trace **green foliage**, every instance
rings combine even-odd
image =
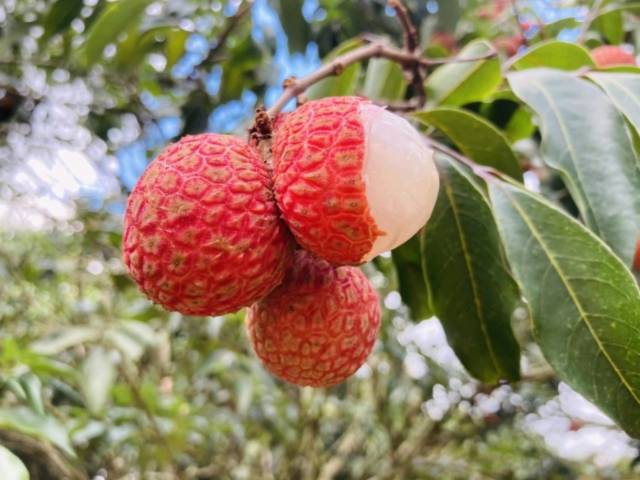
[[[602,241],[573,219],[534,195],[513,186],[490,184],[490,193],[501,234],[504,240],[510,262],[530,307],[537,340],[546,357],[562,378],[599,406],[613,418],[633,437],[640,436],[640,417],[637,413],[640,405],[640,383],[636,373],[640,354],[637,342],[637,333],[640,328],[640,291],[630,272]]]
[[[510,328],[510,321],[519,299],[519,292],[509,272],[488,201],[474,179],[452,159],[442,156],[437,159],[441,183],[439,197],[432,218],[424,229],[422,240],[423,269],[428,286],[435,315],[441,320],[449,341],[461,361],[472,375],[489,384],[495,384],[502,380],[513,381],[519,379],[519,348]]]
[[[468,157],[479,164],[489,166],[507,174],[516,179],[522,179],[522,171],[517,159],[510,146],[506,136],[489,122],[481,117],[465,110],[448,107],[440,107],[435,109],[416,113],[415,117],[421,122],[432,125],[441,131]]]
[[[540,117],[544,159],[547,164],[559,171],[588,226],[603,238],[623,260],[626,264],[630,266],[635,250],[637,234],[640,230],[640,174],[638,161],[622,116],[603,92],[593,85],[568,73],[544,69],[534,70],[509,75],[509,82],[514,92],[536,111]],[[616,187],[606,189],[603,179]],[[583,114],[585,105],[589,106],[589,115]]]
[[[604,1],[579,44],[554,39],[560,32],[583,25],[574,18],[560,19],[527,34],[528,45],[510,59],[493,47],[521,33],[510,6],[493,15],[493,2],[438,2],[438,14],[430,14],[423,1],[405,1],[421,35],[420,49],[428,57],[483,58],[473,61],[449,61],[423,68],[426,103],[405,116],[419,123],[435,147],[454,155],[436,153],[441,187],[430,223],[405,244],[363,267],[380,293],[384,310],[380,339],[364,370],[344,384],[328,390],[297,389],[268,376],[248,347],[242,313],[212,318],[194,318],[166,312],[148,302],[129,279],[120,260],[121,210],[126,195],[118,190],[90,212],[77,200],[73,219],[53,220],[40,229],[2,229],[0,236],[0,477],[12,479],[49,478],[86,479],[107,472],[108,478],[399,478],[635,478],[640,474],[629,456],[604,470],[589,459],[573,463],[546,446],[529,422],[558,405],[557,384],[561,379],[612,418],[629,436],[640,439],[640,388],[637,365],[640,360],[640,291],[629,269],[640,230],[640,67],[595,68],[588,49],[606,43],[638,48],[638,3]],[[124,0],[85,2],[76,0],[24,1],[3,4],[0,41],[0,163],[8,172],[0,181],[0,202],[9,197],[19,207],[23,182],[16,166],[56,173],[52,163],[37,162],[20,141],[56,157],[61,149],[75,152],[77,140],[89,137],[88,159],[111,181],[116,156],[121,169],[138,167],[121,150],[135,140],[147,160],[167,141],[154,142],[163,119],[178,116],[182,134],[206,131],[213,112],[253,91],[260,104],[281,80],[277,64],[284,54],[272,24],[257,41],[250,14],[226,16],[225,2]],[[386,15],[384,1],[321,0],[313,21],[304,20],[301,0],[269,1],[279,14],[290,52],[302,53],[314,41],[325,64],[371,40],[402,46],[403,31],[397,18]],[[363,95],[392,108],[413,107],[419,95],[408,68],[383,57],[347,65],[310,87],[303,96]],[[55,128],[38,107],[51,104],[77,119],[77,131],[40,136]],[[207,48],[186,75],[174,75],[194,31]],[[89,103],[70,107],[50,92],[60,83],[73,87],[61,97],[90,96]],[[578,436],[583,420],[566,418],[565,434]],[[224,117],[243,136],[250,118],[238,119]],[[437,346],[439,320],[459,364],[446,345]],[[527,2],[517,2],[523,19],[536,18]],[[222,73],[218,86],[207,83],[215,71]],[[0,203],[0,216],[15,205]]]

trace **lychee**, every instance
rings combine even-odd
[[[603,45],[592,50],[591,53],[593,60],[598,67],[604,67],[618,65],[636,65],[636,60],[633,54],[630,53],[618,46],[610,45]]]
[[[349,266],[336,267],[299,249],[295,254],[292,268],[288,271],[282,284],[269,295],[250,307],[247,318],[247,331],[254,350],[267,369],[276,376],[290,383],[302,386],[327,387],[340,383],[354,373],[365,361],[373,347],[380,324],[380,314],[379,301],[375,290],[367,278],[358,268]]]
[[[636,250],[633,263],[633,270],[639,273],[640,273],[640,239],[638,239],[636,245]]]
[[[320,257],[336,264],[360,264],[405,242],[423,226],[430,216],[437,197],[439,182],[433,159],[433,151],[427,147],[420,134],[404,119],[365,99],[357,97],[332,97],[308,102],[285,117],[275,130],[273,143],[274,189],[283,217],[300,245]]]
[[[149,165],[130,195],[126,211],[123,239],[123,257],[130,274],[147,296],[167,309],[191,315],[215,315],[232,312],[249,305],[266,295],[281,282],[292,255],[290,238],[285,225],[281,222],[271,188],[271,179],[266,166],[254,148],[231,136],[211,134],[184,137],[166,149]]]

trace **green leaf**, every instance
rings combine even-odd
[[[487,120],[471,112],[451,107],[442,107],[431,110],[419,112],[413,115],[420,121],[428,125],[432,125],[442,132],[468,157],[480,164],[490,166],[507,174],[516,179],[522,179],[522,171],[517,158],[513,152],[505,135]]]
[[[569,17],[545,24],[531,39],[531,43],[534,43],[538,41],[542,38],[556,37],[560,32],[566,29],[573,29],[579,27],[582,23],[575,18]]]
[[[30,349],[34,352],[43,355],[56,355],[71,347],[88,342],[97,340],[101,336],[101,332],[96,328],[88,326],[78,326],[65,328],[45,337],[35,341],[30,345]]]
[[[44,33],[40,41],[44,43],[54,35],[67,29],[71,23],[79,14],[84,4],[84,0],[57,0],[51,7],[42,21],[42,25],[44,29]]]
[[[500,66],[498,58],[487,59],[474,62],[451,63],[438,68],[430,75],[425,84],[430,104],[442,104],[458,106],[477,101],[481,101],[497,90],[502,80]],[[458,55],[461,59],[479,56],[490,53],[494,50],[488,42],[482,40],[478,40],[470,43],[463,48]]]
[[[420,245],[420,236],[416,235],[402,245],[392,251],[392,258],[396,269],[400,294],[404,303],[409,308],[411,319],[415,321],[419,321],[433,316],[429,303],[429,295],[422,268]]]
[[[45,412],[42,397],[42,384],[39,378],[30,372],[24,374],[19,378],[19,382],[25,392],[26,400],[35,412],[41,415],[45,415]]]
[[[554,40],[536,45],[514,59],[511,67],[516,70],[523,70],[532,68],[545,67],[566,70],[575,70],[587,66],[591,67],[595,65],[588,51],[583,47],[577,44]]]
[[[287,19],[282,24],[286,34],[289,48],[293,51],[299,52],[303,52],[308,45],[311,35],[310,26],[302,14],[303,0],[279,0],[279,8],[280,18]]]
[[[402,69],[398,64],[386,59],[378,59],[374,58],[369,61],[367,68],[362,94],[366,97],[372,99],[393,101],[401,100],[404,96],[406,89],[406,83]]]
[[[55,417],[39,415],[29,408],[25,407],[8,407],[4,408],[0,408],[0,428],[10,429],[40,438],[48,441],[59,448],[70,456],[75,457],[75,453],[69,439],[68,431]]]
[[[81,373],[80,386],[89,411],[96,414],[103,411],[109,399],[112,387],[116,377],[116,372],[114,363],[108,351],[100,347],[91,349],[81,367]]]
[[[494,384],[503,379],[514,381],[519,378],[519,347],[511,329],[510,318],[520,299],[517,286],[509,273],[490,206],[480,187],[476,185],[470,174],[448,157],[437,155],[437,161],[441,184],[435,210],[423,231],[422,242],[423,269],[430,291],[434,313],[441,321],[450,344],[465,367],[471,374],[486,383]]]
[[[346,68],[340,75],[326,78],[316,83],[308,89],[305,95],[310,99],[317,99],[332,96],[345,96],[354,94],[357,90],[358,82],[361,73],[362,67],[360,63],[356,63]],[[360,46],[362,42],[356,39],[345,41],[326,56],[325,63],[334,59],[334,58]]]
[[[91,26],[87,34],[85,43],[79,53],[80,62],[85,66],[90,66],[102,58],[103,50],[108,44],[116,42],[119,34],[128,30],[131,26],[136,24],[144,12],[145,8],[154,0],[119,0],[108,5]]]
[[[5,480],[29,480],[30,477],[27,469],[20,459],[9,450],[1,445],[0,446],[0,472],[2,472],[3,478]]]
[[[600,32],[610,44],[620,44],[624,39],[624,27],[622,10],[615,9],[604,13],[595,18],[591,25],[592,29]]]
[[[640,75],[624,73],[592,73],[587,76],[601,87],[613,102],[618,109],[623,113],[639,133],[640,131]]]
[[[602,241],[572,218],[534,194],[509,185],[492,182],[489,187],[495,214],[511,266],[530,308],[537,340],[546,358],[563,380],[588,399],[597,405],[633,437],[640,438],[640,376],[637,371],[640,360],[640,292],[630,272]]]
[[[545,162],[559,171],[583,218],[588,226],[613,248],[626,264],[630,265],[635,249],[635,240],[640,228],[640,166],[634,152],[632,141],[626,128],[624,119],[606,95],[592,83],[565,72],[543,69],[535,69],[509,75],[509,82],[515,93],[537,113],[543,140],[542,151]]]
[[[170,70],[183,55],[185,51],[186,42],[191,32],[175,27],[166,33],[165,52],[167,63],[165,70]]]

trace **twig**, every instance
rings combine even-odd
[[[215,60],[216,56],[224,47],[228,38],[239,24],[241,20],[250,10],[254,0],[246,0],[238,9],[235,14],[229,17],[225,27],[216,40],[215,43],[210,50],[204,62],[210,62]]]
[[[514,18],[516,22],[522,38],[522,43],[526,46],[528,45],[528,41],[526,37],[526,32],[520,20],[520,11],[518,5],[518,0],[511,0],[511,4]]]
[[[591,25],[597,16],[598,16],[604,0],[595,0],[593,5],[586,17],[581,27],[579,35],[577,39],[577,43],[580,44],[584,43],[586,36]]]
[[[404,31],[404,48],[409,52],[413,52],[417,49],[419,45],[417,29],[415,27],[410,17],[407,9],[404,5],[401,0],[388,0],[388,6],[394,9]]]
[[[472,62],[495,57],[497,53],[494,49],[484,55],[463,58],[453,57],[438,59],[428,59],[421,56],[417,53],[410,53],[380,42],[373,42],[358,48],[337,57],[314,72],[304,77],[298,79],[292,78],[285,80],[284,92],[271,108],[267,112],[272,121],[290,100],[297,97],[303,93],[311,86],[323,79],[331,76],[338,75],[347,67],[352,64],[371,58],[386,58],[404,66],[418,64],[423,67],[428,67],[442,64]]]
[[[418,54],[419,40],[417,30],[410,17],[407,9],[401,0],[389,0],[388,5],[394,9],[404,31],[403,39],[404,37],[403,45],[406,52],[414,55]],[[420,106],[424,105],[426,98],[424,84],[424,78],[421,65],[417,62],[403,65],[404,69],[411,78],[410,83],[417,102]]]
[[[487,181],[494,181],[498,178],[505,178],[505,175],[501,172],[491,167],[475,163],[475,162],[462,154],[437,141],[427,137],[424,137],[427,144],[433,149],[449,156],[470,168],[475,175]]]

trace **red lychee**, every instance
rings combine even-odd
[[[192,315],[216,315],[232,312],[249,305],[266,295],[281,282],[291,257],[291,242],[285,225],[281,222],[272,192],[269,171],[254,148],[231,136],[211,134],[184,137],[166,149],[149,165],[130,195],[125,215],[123,242],[123,257],[130,274],[143,291],[155,302],[170,310]]]
[[[306,103],[285,117],[274,133],[273,147],[274,185],[276,197],[284,219],[302,247],[322,258],[336,264],[360,264],[405,242],[422,227],[431,215],[437,196],[439,183],[431,149],[426,146],[420,134],[404,119],[360,97],[331,97]]]
[[[592,50],[591,53],[593,60],[598,67],[604,67],[618,65],[636,65],[636,60],[633,54],[630,53],[618,46],[610,45],[603,45]]]
[[[295,254],[293,265],[282,284],[269,295],[251,307],[247,317],[247,331],[254,350],[267,369],[276,376],[288,382],[302,386],[327,387],[340,383],[354,373],[365,361],[373,347],[380,324],[380,314],[379,301],[375,290],[367,278],[358,268],[349,266],[335,267],[303,250],[297,250]]]
[[[636,250],[634,259],[633,264],[633,268],[636,272],[640,273],[640,239],[638,239],[636,245]]]

